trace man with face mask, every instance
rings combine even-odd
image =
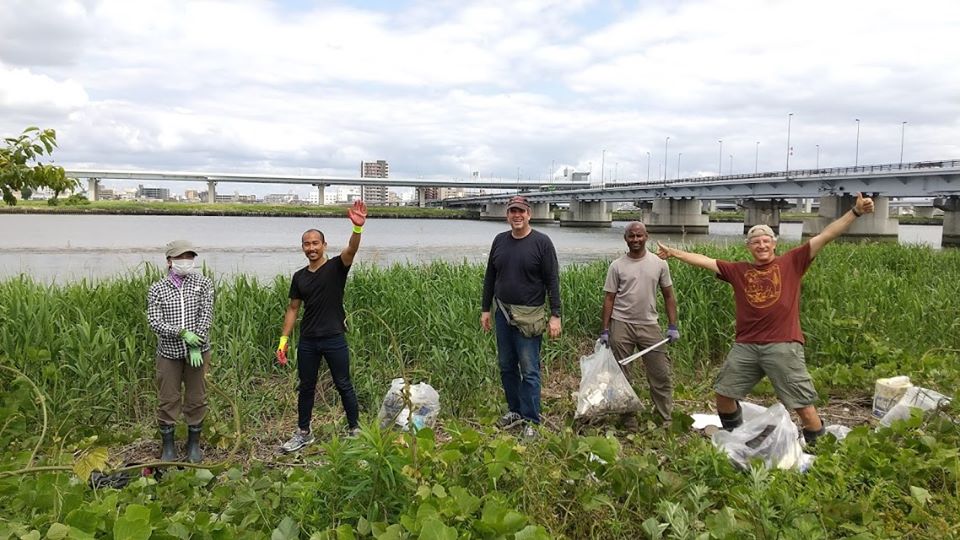
[[[167,244],[165,253],[168,269],[167,276],[152,285],[148,292],[147,315],[150,327],[157,334],[156,377],[159,398],[158,421],[162,444],[161,461],[177,461],[175,442],[175,424],[182,411],[188,426],[187,461],[194,463],[202,461],[199,439],[207,406],[204,376],[210,357],[209,331],[213,318],[214,290],[212,281],[197,271],[195,266],[196,250],[189,241],[177,240]],[[181,385],[186,389],[181,400]]]

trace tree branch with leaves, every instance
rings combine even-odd
[[[4,139],[6,145],[0,148],[0,190],[7,205],[16,205],[15,193],[27,191],[31,192],[44,187],[54,190],[54,200],[62,192],[78,185],[76,179],[68,178],[62,167],[40,162],[42,156],[50,156],[57,146],[55,129],[42,129],[33,126],[27,128],[17,137],[8,137]]]

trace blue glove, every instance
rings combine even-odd
[[[599,342],[604,345],[604,346],[609,347],[609,330],[605,329],[601,333],[599,337]]]
[[[669,340],[670,343],[676,342],[680,338],[680,334],[678,330],[676,325],[669,325],[667,331],[666,336]]]

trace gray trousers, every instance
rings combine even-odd
[[[201,423],[207,411],[206,386],[204,377],[210,360],[210,350],[202,353],[203,365],[199,368],[195,368],[190,365],[187,359],[168,359],[161,356],[156,356],[156,380],[159,402],[157,414],[158,424],[163,425],[171,425],[175,424],[182,411],[187,425],[196,425]],[[185,388],[181,397],[181,386]]]
[[[650,391],[650,395],[657,412],[666,420],[670,420],[673,407],[672,363],[666,352],[665,344],[639,358],[622,368],[631,385],[635,383],[641,360]],[[658,324],[631,324],[612,319],[610,325],[609,343],[615,358],[619,360],[665,339]]]

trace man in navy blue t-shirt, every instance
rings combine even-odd
[[[561,304],[559,286],[559,272],[556,251],[548,236],[530,228],[531,208],[526,198],[517,195],[510,199],[507,208],[507,220],[511,228],[495,237],[489,255],[484,281],[480,322],[484,332],[492,329],[491,310],[495,313],[498,360],[502,383],[509,410],[497,423],[505,429],[524,423],[524,436],[532,437],[536,435],[531,424],[540,424],[540,350],[543,334],[526,336],[514,319],[519,312],[546,305],[549,295],[549,319],[545,328],[551,338],[558,338],[561,332]]]

